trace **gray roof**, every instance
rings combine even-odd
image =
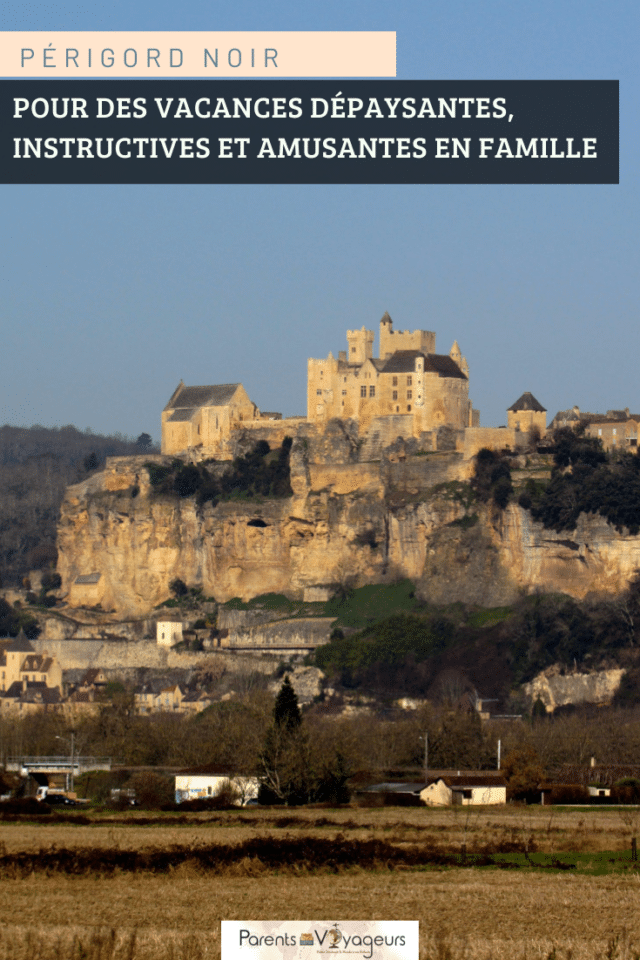
[[[16,638],[13,639],[9,645],[5,648],[7,652],[12,652],[35,653],[35,650],[27,638],[22,628],[21,628]]]
[[[425,360],[425,371],[437,372],[441,377],[468,379],[455,361],[448,355],[443,355],[429,354]]]
[[[188,422],[196,411],[196,408],[178,408],[180,409],[175,409],[167,419],[167,422]]]
[[[97,584],[101,577],[101,572],[94,572],[89,574],[80,575],[74,580],[75,584],[81,584],[85,585],[92,584]]]
[[[195,408],[205,406],[223,406],[229,403],[241,383],[231,383],[231,384],[192,386],[181,385],[174,393],[164,410]]]
[[[424,782],[382,782],[366,788],[363,792],[384,793],[418,794],[423,790],[425,786]]]
[[[546,408],[544,408],[530,392],[526,392],[507,409],[514,412],[524,411],[546,412]]]
[[[415,361],[417,357],[424,357],[424,372],[435,372],[441,377],[467,379],[457,363],[448,355],[425,354],[417,350],[402,350],[396,352],[384,363],[383,372],[388,373],[410,373],[415,371]]]
[[[385,373],[394,373],[415,372],[415,361],[417,357],[424,356],[421,351],[415,350],[401,350],[394,353],[389,359],[385,361],[382,368]]]

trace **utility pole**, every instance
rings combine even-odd
[[[425,732],[424,737],[424,773],[425,785],[427,784],[428,774],[428,732]]]

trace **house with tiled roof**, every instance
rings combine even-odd
[[[638,445],[638,436],[640,424],[640,413],[631,413],[628,407],[623,410],[611,409],[604,414],[582,412],[577,405],[568,410],[558,412],[549,425],[549,432],[561,427],[583,428],[586,436],[597,438],[601,441],[604,449],[608,451],[619,451],[629,450],[636,452]]]
[[[420,793],[420,800],[428,806],[474,805],[497,805],[506,803],[506,783],[499,771],[478,773],[466,773],[462,771],[454,775],[450,774],[428,777],[426,786]]]

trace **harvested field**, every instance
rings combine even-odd
[[[596,875],[556,870],[460,868],[432,863],[426,868],[407,865],[414,847],[458,851],[464,842],[470,851],[513,843],[552,854],[562,850],[623,852],[628,846],[629,826],[615,810],[553,812],[533,808],[459,812],[388,808],[381,810],[266,811],[195,816],[177,824],[168,817],[117,817],[88,824],[0,822],[0,838],[4,844],[0,960],[200,960],[219,956],[219,924],[221,919],[420,919],[422,960],[596,960],[629,960],[640,957],[640,870]],[[214,869],[187,853],[221,846],[228,857]],[[112,858],[110,870],[91,869],[97,853],[101,860]],[[379,855],[360,867],[358,852],[377,850]],[[287,864],[273,860],[273,850],[287,852]],[[82,867],[71,876],[64,858]],[[343,850],[344,862],[335,863],[335,850]],[[114,853],[128,855],[120,864]]]

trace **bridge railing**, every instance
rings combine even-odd
[[[77,770],[111,769],[112,757],[94,757],[78,755],[73,757],[59,756],[34,756],[8,757],[4,768],[8,771],[17,771],[21,769],[31,770],[35,769],[46,770]]]

